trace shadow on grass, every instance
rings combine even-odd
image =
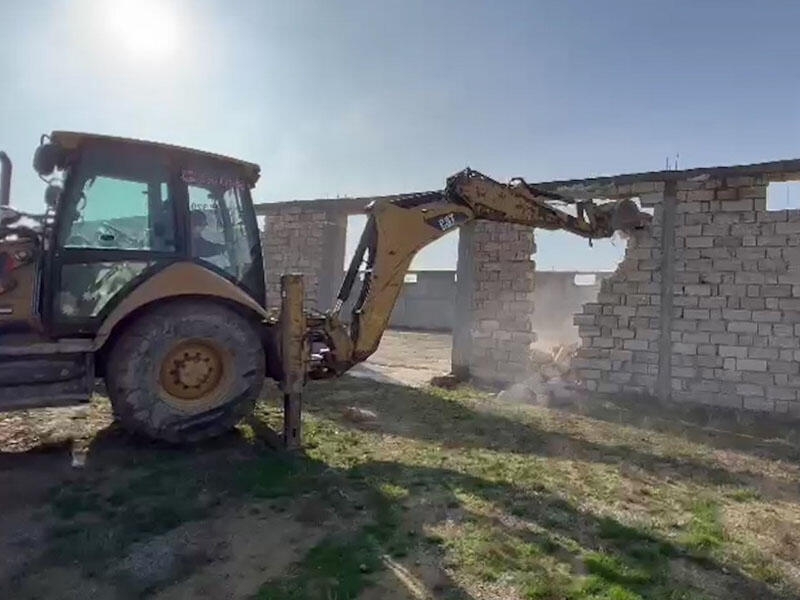
[[[714,484],[756,488],[764,499],[798,501],[800,491],[794,482],[776,480],[761,473],[746,470],[734,471],[691,456],[679,456],[650,453],[626,444],[596,443],[565,433],[543,429],[532,423],[525,423],[494,412],[472,409],[462,403],[423,390],[388,384],[345,378],[336,383],[309,386],[306,396],[306,410],[347,426],[368,430],[376,428],[383,432],[423,440],[456,448],[481,448],[509,453],[568,458],[583,461],[617,465],[629,465],[658,477]],[[345,408],[354,404],[375,411],[379,416],[377,422],[354,423],[345,416]]]
[[[708,557],[716,542],[712,510],[698,513],[701,519],[694,539],[680,544],[579,509],[542,485],[522,489],[509,483],[453,470],[365,459],[368,442],[351,432],[328,437],[309,428],[309,438],[328,445],[329,452],[349,454],[355,466],[337,468],[309,454],[289,455],[273,451],[237,432],[196,447],[178,448],[133,438],[112,427],[101,431],[90,445],[85,469],[70,470],[68,448],[0,456],[6,489],[19,490],[35,465],[35,480],[48,482],[45,505],[55,520],[44,556],[31,569],[32,576],[44,566],[81,567],[84,576],[117,584],[108,570],[135,545],[188,523],[213,516],[218,509],[266,501],[295,519],[298,499],[312,495],[354,526],[344,534],[332,534],[313,548],[284,575],[266,582],[257,596],[263,600],[357,598],[379,571],[386,573],[386,559],[426,554],[490,585],[511,581],[531,599],[582,599],[689,598],[694,591],[712,599],[779,598],[768,586]],[[352,404],[355,390],[358,404],[379,411],[382,430],[461,448],[489,448],[506,452],[554,456],[568,446],[574,458],[607,463],[630,462],[650,472],[693,479],[715,477],[722,481],[741,483],[741,476],[692,461],[651,455],[625,446],[607,446],[536,428],[496,414],[481,412],[425,392],[360,381],[309,387],[308,410],[339,420],[342,406]],[[429,588],[436,599],[470,600],[475,598],[437,566],[435,581]],[[495,506],[495,511],[477,512],[465,497]],[[460,530],[453,536],[436,534],[435,529],[451,526]],[[4,597],[25,597],[12,588]]]
[[[681,545],[606,517],[583,511],[545,488],[524,490],[509,484],[491,481],[446,469],[415,467],[386,462],[372,462],[349,470],[348,477],[392,484],[410,490],[404,504],[413,504],[415,496],[434,496],[436,504],[426,503],[425,519],[417,523],[418,533],[431,539],[423,530],[446,522],[460,529],[450,538],[433,536],[434,542],[442,544],[473,575],[488,582],[499,581],[512,572],[528,598],[625,598],[678,599],[682,598],[777,599],[782,597],[762,582],[754,580],[734,567],[719,564],[706,553],[707,548]],[[490,503],[490,515],[462,510],[464,495]]]
[[[627,425],[656,432],[682,436],[691,441],[718,449],[745,452],[762,458],[797,462],[800,458],[800,419],[792,416],[686,403],[661,402],[653,398],[629,394],[596,399],[584,395],[558,405],[559,409],[620,425]]]
[[[265,583],[257,598],[280,600],[354,600],[379,574],[387,571],[387,557],[404,555],[410,542],[399,533],[398,512],[389,499],[361,477],[353,477],[305,454],[292,454],[276,451],[239,431],[193,447],[177,447],[132,436],[113,426],[98,432],[89,446],[84,469],[71,468],[71,443],[32,448],[26,452],[0,454],[0,475],[6,487],[25,497],[27,502],[46,523],[46,534],[29,560],[13,573],[0,572],[0,597],[18,598],[55,597],[60,592],[38,576],[51,567],[77,570],[83,581],[113,588],[120,597],[148,597],[192,574],[167,554],[156,553],[160,564],[173,562],[184,571],[158,566],[166,575],[153,581],[137,580],[119,568],[132,551],[186,524],[215,517],[241,508],[262,516],[265,510],[300,523],[320,515],[307,515],[304,507],[314,504],[325,508],[319,526],[330,527],[329,535],[311,549],[285,576]],[[436,597],[458,600],[475,600],[439,569],[436,578]]]

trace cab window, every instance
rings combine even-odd
[[[246,212],[249,198],[247,186],[238,180],[224,177],[204,177],[191,173],[184,175],[188,191],[190,215],[190,244],[192,256],[202,261],[210,263],[223,270],[236,280],[241,282],[246,280],[254,264],[254,259],[258,251],[258,237],[251,222],[253,216]]]
[[[118,250],[138,250],[168,252],[176,251],[174,215],[169,198],[167,177],[136,178],[102,174],[88,174],[78,182],[80,191],[74,196],[63,223],[61,239],[63,247]]]

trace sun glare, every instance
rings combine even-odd
[[[104,3],[106,14],[105,22],[112,43],[118,46],[123,53],[135,59],[148,60],[155,60],[167,58],[175,52],[179,45],[178,21],[172,7],[164,0],[112,0]]]

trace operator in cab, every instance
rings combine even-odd
[[[199,258],[209,258],[219,256],[224,254],[227,249],[224,245],[212,242],[201,236],[208,224],[206,214],[201,210],[196,209],[191,211],[191,247],[193,256]]]

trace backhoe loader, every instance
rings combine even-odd
[[[338,377],[376,351],[414,255],[450,230],[479,219],[571,232],[590,239],[646,227],[649,219],[632,201],[598,204],[538,190],[519,179],[505,185],[470,169],[452,175],[440,191],[407,195],[367,206],[368,222],[332,310],[325,313],[294,312],[292,318],[266,305],[261,244],[251,193],[261,173],[258,165],[210,153],[165,144],[84,133],[56,131],[42,137],[33,159],[35,171],[47,183],[44,214],[28,214],[9,207],[11,161],[0,152],[0,410],[72,404],[89,401],[98,378],[103,378],[117,420],[129,430],[172,442],[192,442],[222,433],[250,412],[267,378],[286,380],[287,339],[293,335],[302,355],[293,364],[302,371],[294,380]],[[347,326],[339,315],[361,272],[365,278]],[[574,215],[562,209],[567,203],[575,206]]]

